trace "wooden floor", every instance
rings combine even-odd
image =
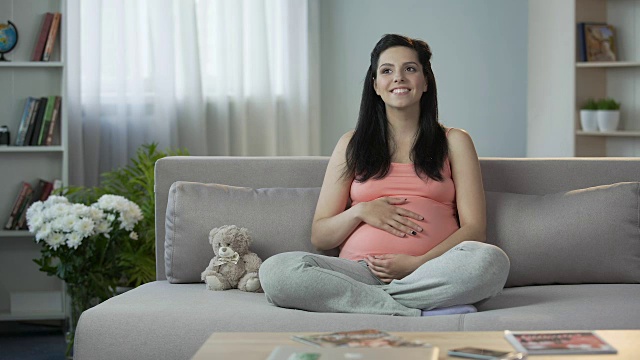
[[[12,360],[16,359],[27,360],[64,360],[66,346],[60,321],[42,322],[37,323],[31,322],[0,321],[0,360]]]

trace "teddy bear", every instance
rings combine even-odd
[[[240,228],[234,225],[225,225],[211,230],[209,234],[209,243],[213,246],[214,256],[207,267],[201,274],[201,279],[206,282],[206,288],[210,290],[225,290],[233,288],[237,288],[242,291],[251,292],[262,292],[258,274],[258,270],[262,262],[258,255],[248,250],[252,240],[246,228]]]

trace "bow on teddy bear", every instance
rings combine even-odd
[[[206,282],[207,289],[212,290],[225,290],[233,288],[237,288],[242,291],[253,292],[262,292],[262,290],[258,276],[258,270],[262,261],[255,253],[248,251],[252,241],[246,228],[240,228],[234,225],[226,225],[212,229],[209,234],[209,243],[213,246],[214,256],[205,270],[201,273],[201,279]]]

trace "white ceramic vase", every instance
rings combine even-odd
[[[597,110],[597,122],[599,130],[603,132],[612,132],[617,130],[619,122],[620,114],[620,110]]]
[[[580,110],[580,121],[582,130],[587,132],[598,131],[597,110]]]

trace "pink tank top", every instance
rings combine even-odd
[[[422,221],[412,220],[424,230],[414,235],[407,234],[403,239],[382,230],[378,229],[363,222],[354,231],[341,245],[340,257],[357,261],[369,255],[394,254],[403,254],[415,256],[423,255],[459,229],[457,218],[455,200],[455,185],[452,178],[449,160],[446,157],[442,172],[443,181],[439,182],[428,177],[425,181],[416,175],[413,164],[392,163],[388,175],[380,180],[370,179],[363,183],[354,180],[351,185],[350,194],[352,201],[352,206],[362,202],[371,201],[384,196],[407,198],[407,203],[398,206],[412,211],[425,217]]]

